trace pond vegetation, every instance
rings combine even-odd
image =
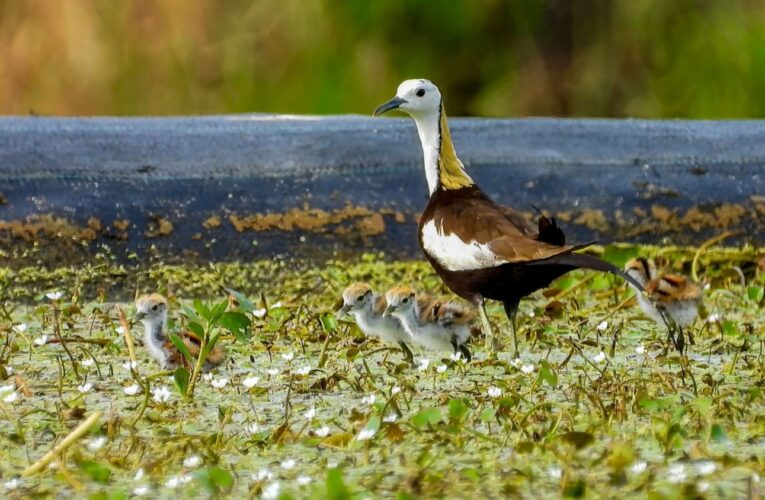
[[[334,317],[342,289],[353,281],[366,281],[379,290],[404,282],[438,295],[448,295],[426,262],[388,261],[381,254],[315,265],[278,260],[186,266],[152,265],[144,269],[129,269],[107,262],[83,268],[1,270],[0,353],[0,495],[11,497],[71,495],[102,498],[236,495],[272,498],[396,496],[400,497],[556,496],[753,497],[763,489],[760,479],[765,472],[765,372],[763,359],[765,260],[755,249],[614,247],[601,249],[605,258],[619,265],[637,254],[665,258],[672,268],[694,276],[707,287],[700,317],[692,327],[696,341],[683,356],[666,348],[666,332],[641,314],[631,290],[618,279],[595,273],[573,272],[521,304],[520,316],[521,358],[509,358],[510,329],[498,303],[488,311],[506,347],[496,360],[487,358],[482,341],[473,341],[471,363],[438,353],[415,351],[415,366],[408,366],[398,348],[364,338],[350,320]],[[160,370],[142,346],[140,324],[131,324],[134,294],[158,291],[170,297],[172,327],[198,329],[227,350],[228,363],[209,374],[192,375]]]

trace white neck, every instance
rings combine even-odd
[[[410,335],[414,337],[417,336],[417,330],[420,325],[419,324],[416,317],[416,313],[412,307],[402,314],[396,315],[404,329]]]
[[[438,185],[438,168],[441,143],[439,124],[439,111],[434,113],[418,115],[411,115],[415,121],[423,150],[424,162],[424,166],[429,190],[429,194],[433,194]]]

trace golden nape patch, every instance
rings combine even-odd
[[[451,138],[444,107],[442,103],[439,124],[441,139],[439,159],[439,178],[442,188],[450,190],[468,187],[474,184],[473,180],[469,177],[465,171],[462,163],[458,158]]]

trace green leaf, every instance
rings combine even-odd
[[[225,313],[228,306],[228,301],[223,301],[215,305],[214,305],[210,313],[210,318],[207,320],[212,324],[219,324],[219,321],[223,314]]]
[[[448,417],[454,421],[461,421],[469,411],[468,407],[463,400],[459,399],[450,399],[448,403]]]
[[[480,416],[480,420],[487,423],[495,419],[496,413],[496,409],[492,407],[491,408],[487,408],[483,411],[481,412]]]
[[[239,305],[239,309],[247,313],[251,313],[256,308],[253,302],[249,300],[247,296],[233,289],[227,288],[226,291],[233,296]]]
[[[561,435],[560,439],[569,444],[574,446],[577,450],[585,447],[589,445],[594,442],[594,438],[592,434],[586,432],[572,431]]]
[[[611,245],[605,247],[602,257],[602,259],[620,268],[624,268],[627,262],[633,258],[637,257],[639,254],[639,248],[630,246],[626,247]]]
[[[411,418],[412,425],[420,431],[429,425],[433,425],[439,423],[442,417],[440,408],[428,408],[420,411]]]
[[[727,435],[722,426],[718,424],[712,424],[710,431],[710,439],[716,442],[724,442],[728,440]]]
[[[207,306],[199,299],[195,299],[193,302],[194,309],[201,319],[209,321],[211,317],[211,312]]]
[[[169,338],[175,347],[181,352],[184,357],[191,362],[195,361],[188,348],[180,337],[173,333],[169,333]]]
[[[190,377],[189,371],[183,366],[179,366],[174,373],[174,382],[179,394],[182,396],[185,396],[187,391]]]
[[[184,315],[191,320],[196,322],[200,324],[204,322],[203,321],[196,312],[195,310],[185,305],[182,305],[181,308],[183,312]]]
[[[338,324],[334,314],[330,313],[325,313],[320,315],[320,321],[323,331],[328,332],[334,332],[338,330]]]
[[[581,479],[565,483],[563,490],[563,496],[569,498],[581,498],[585,496],[586,492],[586,483]]]
[[[546,360],[542,360],[540,364],[540,374],[542,378],[550,387],[555,388],[557,387],[558,379],[557,373],[555,371],[549,364]]]
[[[371,439],[375,435],[379,429],[381,424],[381,420],[379,416],[374,416],[369,419],[367,423],[359,432],[356,437],[357,441],[362,441]]]
[[[218,322],[221,326],[232,333],[236,337],[237,341],[246,342],[250,339],[250,329],[251,323],[250,318],[241,312],[230,311],[224,313],[220,318]]]
[[[187,328],[192,332],[197,335],[200,339],[205,337],[204,336],[204,332],[205,333],[204,329],[200,323],[192,321],[187,324]]]
[[[220,332],[217,332],[211,336],[200,355],[202,356],[202,361],[205,361],[217,342],[220,336]]]
[[[99,483],[106,483],[109,479],[111,475],[111,470],[106,466],[97,462],[87,460],[83,460],[78,463],[80,470],[92,480]]]
[[[327,471],[326,486],[326,495],[328,500],[347,500],[351,498],[351,494],[344,482],[341,468],[332,468]]]
[[[747,289],[747,297],[752,301],[758,303],[763,300],[764,291],[763,287],[756,286],[752,286]]]
[[[193,474],[196,482],[209,491],[212,496],[217,496],[221,489],[227,489],[233,485],[233,477],[227,470],[214,466],[198,470]]]

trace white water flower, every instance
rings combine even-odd
[[[428,369],[430,363],[430,359],[428,358],[421,358],[418,362],[418,370],[420,371],[424,371]]]
[[[548,468],[548,473],[552,479],[560,479],[562,476],[562,471],[559,467],[553,466],[552,466]]]
[[[123,326],[118,326],[115,328],[115,332],[120,335],[123,335],[125,332],[125,330]]]
[[[262,318],[266,316],[267,310],[264,308],[258,308],[253,311],[253,315],[258,318]]]
[[[261,497],[265,500],[273,500],[279,497],[280,487],[280,482],[272,482],[264,487],[262,491]]]
[[[15,390],[15,383],[11,383],[11,384],[0,386],[0,395],[4,394],[5,393],[11,392]]]
[[[80,393],[85,394],[91,391],[93,387],[93,385],[90,381],[85,383],[77,386],[77,389]]]
[[[510,365],[516,368],[520,367],[522,364],[522,362],[521,358],[516,358],[510,361]]]
[[[251,478],[255,481],[271,480],[273,477],[273,473],[272,473],[268,470],[264,468],[253,474],[252,473]]]
[[[220,378],[218,379],[212,380],[211,384],[214,388],[221,389],[225,387],[228,383],[228,379],[224,378]]]
[[[707,323],[715,323],[719,321],[721,319],[720,318],[719,314],[715,313],[713,313],[708,316],[706,320]]]
[[[18,488],[21,484],[20,480],[18,478],[14,478],[4,483],[4,488],[7,490],[14,490]]]
[[[685,464],[680,463],[676,463],[671,465],[670,465],[667,471],[667,478],[669,482],[676,483],[680,483],[686,480],[687,477]]]
[[[187,468],[193,468],[197,467],[202,464],[202,459],[200,456],[196,455],[192,455],[186,458],[185,458],[183,462],[183,466]]]
[[[277,301],[277,302],[273,304],[268,308],[270,309],[281,308],[283,305],[281,301]]]
[[[215,376],[211,373],[206,373],[202,375],[202,380],[208,382],[212,381],[214,377]]]
[[[707,475],[711,474],[716,471],[717,466],[714,462],[710,461],[701,461],[695,465],[697,473],[700,475]]]
[[[499,398],[502,394],[502,390],[499,388],[494,386],[490,386],[492,387],[489,387],[487,392],[490,398]]]
[[[645,353],[645,346],[641,344],[636,347],[635,352],[640,355]]]
[[[278,374],[279,374],[280,370],[276,368],[271,368],[267,370],[267,374],[270,376],[274,376]]]
[[[296,483],[300,486],[305,486],[311,483],[312,481],[311,477],[305,475],[301,475],[296,478]]]
[[[292,361],[294,358],[294,354],[292,351],[288,351],[290,352],[284,353],[280,356],[286,361]]]
[[[391,389],[391,394],[394,395],[395,395],[401,392],[401,388],[398,386],[393,386]]]
[[[362,398],[361,402],[364,404],[371,405],[375,403],[376,397],[374,394],[369,394],[369,395]]]
[[[248,377],[242,380],[242,384],[245,388],[250,389],[255,386],[259,382],[260,378],[256,376],[251,376],[253,377]]]
[[[87,367],[93,366],[95,362],[94,359],[90,358],[84,359],[81,363],[82,366]]]
[[[647,463],[644,461],[640,461],[633,463],[630,468],[630,471],[634,474],[640,474],[644,472],[647,468]]]
[[[180,483],[180,477],[178,476],[173,476],[165,482],[165,487],[172,489],[175,489]]]
[[[312,368],[308,365],[304,366],[295,370],[295,373],[300,376],[305,376],[309,374]]]
[[[395,413],[389,413],[383,418],[383,422],[388,423],[392,423],[396,422],[398,417],[397,416]]]
[[[447,368],[447,365],[444,364],[437,366],[436,370],[438,373],[442,373],[446,372]]]
[[[48,340],[49,336],[44,334],[34,340],[34,344],[38,346],[41,346],[46,344]]]
[[[171,393],[167,386],[161,386],[157,387],[153,387],[151,391],[153,400],[158,403],[163,403],[169,401],[171,397]]]
[[[453,361],[456,362],[460,360],[462,355],[462,353],[458,351],[450,354],[449,358]]]
[[[50,292],[46,293],[46,297],[51,300],[54,301],[58,300],[63,296],[63,292],[59,291],[54,291],[56,292]]]
[[[311,407],[306,411],[305,416],[306,419],[311,420],[316,417],[316,411],[315,407]]]
[[[701,481],[697,483],[697,490],[702,493],[704,493],[709,490],[710,484],[710,483],[706,481]]]
[[[593,357],[592,356],[592,361],[596,363],[601,363],[605,361],[606,359],[606,354],[602,351],[601,350],[598,354]]]
[[[138,481],[142,479],[144,475],[144,470],[143,468],[139,468],[136,472],[136,473],[133,479],[134,481]]]
[[[751,478],[752,482],[756,484],[759,483],[761,478],[760,477],[758,473],[754,472],[753,471]]]
[[[365,428],[361,430],[357,436],[357,440],[360,441],[368,440],[372,438],[376,433],[376,429],[374,429]]]
[[[328,426],[324,426],[314,431],[315,435],[322,438],[328,436],[330,432],[330,428]]]
[[[296,460],[294,459],[289,459],[285,460],[280,463],[280,467],[285,470],[290,470],[294,468],[296,464]]]
[[[600,331],[605,331],[608,327],[608,322],[606,321],[602,321],[597,325],[597,329]]]
[[[128,395],[129,396],[133,396],[139,393],[141,389],[140,385],[134,384],[132,385],[124,388],[123,390],[124,394]]]
[[[17,401],[18,397],[18,393],[14,392],[11,392],[3,398],[3,401],[8,404],[11,404]]]
[[[22,323],[13,326],[13,330],[18,333],[23,333],[28,327],[28,325],[24,323]]]
[[[326,468],[330,469],[334,469],[338,467],[338,462],[334,461],[329,461],[331,462],[327,462]]]
[[[135,361],[129,361],[121,364],[122,368],[123,368],[129,371],[131,370],[135,370],[139,364]]]
[[[535,316],[535,312],[533,311],[529,311],[528,316],[530,318],[534,318]]]
[[[135,488],[132,492],[134,496],[144,496],[148,494],[150,490],[148,486],[140,486]]]
[[[99,436],[88,441],[87,446],[89,450],[95,452],[101,449],[107,441],[107,436]]]
[[[256,434],[260,431],[260,427],[258,423],[250,423],[247,428],[247,432],[252,435],[252,434]]]
[[[535,366],[532,364],[523,364],[520,369],[523,373],[527,374],[531,374],[535,370]]]

